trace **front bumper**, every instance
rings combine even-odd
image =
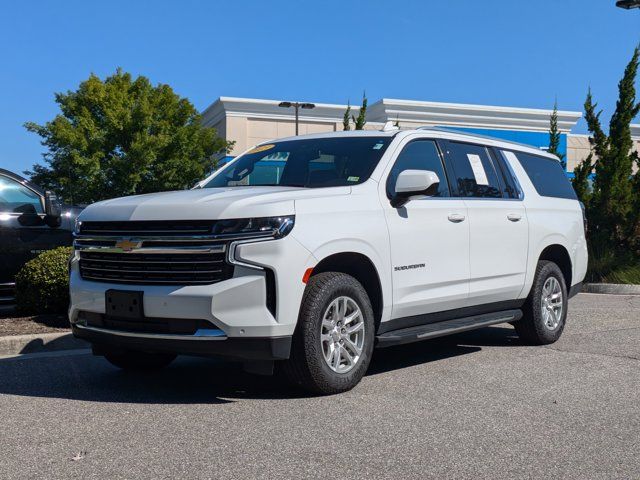
[[[110,330],[76,324],[72,326],[74,336],[92,343],[98,354],[103,350],[131,350],[201,356],[222,357],[230,359],[249,361],[280,360],[289,359],[292,336],[274,337],[231,338],[225,336],[215,337],[142,333]]]
[[[242,244],[237,247],[235,256],[249,266],[236,265],[232,278],[214,284],[177,286],[124,284],[85,280],[80,276],[77,254],[70,262],[70,303],[69,318],[76,336],[97,344],[107,344],[116,347],[166,351],[183,354],[223,356],[241,359],[280,359],[288,357],[288,347],[296,325],[300,305],[305,285],[302,281],[304,271],[315,264],[315,258],[290,235],[279,240]],[[108,289],[142,291],[144,319],[170,319],[174,322],[206,322],[205,331],[218,330],[221,336],[213,338],[208,335],[167,335],[163,332],[153,333],[127,331],[123,329],[100,328],[100,324],[90,324],[83,320],[83,313],[105,314],[105,293]],[[269,282],[275,285],[275,315],[267,300]],[[272,279],[268,279],[268,271],[273,273]]]

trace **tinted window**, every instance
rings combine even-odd
[[[482,146],[462,143],[448,142],[448,160],[455,175],[455,181],[451,183],[456,196],[484,198],[502,198],[502,187],[492,160],[486,147]]]
[[[543,196],[571,199],[578,199],[559,161],[526,153],[518,152],[512,152],[517,158],[529,177],[535,188],[538,193]]]
[[[491,151],[494,163],[499,174],[501,173],[501,179],[503,183],[503,193],[505,198],[517,199],[521,197],[522,191],[518,182],[510,168],[503,157],[494,151]]]
[[[219,173],[206,184],[203,188],[254,186],[292,186],[313,188],[352,185],[362,183],[368,179],[393,137],[380,137],[364,136],[354,137],[308,139],[285,141],[256,147],[221,169]]]
[[[0,175],[0,213],[43,213],[43,208],[40,196],[25,186],[14,180]]]
[[[435,172],[438,176],[440,181],[438,193],[434,196],[445,197],[449,196],[447,180],[439,153],[434,141],[414,141],[406,145],[398,157],[388,177],[386,186],[387,190],[387,194],[390,198],[395,191],[395,186],[398,176],[402,171],[414,169],[421,170],[429,170]]]

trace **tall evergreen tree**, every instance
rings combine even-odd
[[[550,129],[549,133],[550,137],[548,152],[554,154],[559,158],[562,165],[563,169],[566,169],[566,165],[565,158],[564,154],[561,154],[559,150],[561,135],[558,128],[558,121],[557,100],[556,100],[550,120]]]
[[[591,190],[589,184],[589,178],[593,168],[593,153],[590,153],[586,159],[580,164],[575,167],[572,182],[573,187],[578,197],[582,203],[588,206],[591,194]]]
[[[363,95],[362,104],[359,111],[357,118],[353,115],[353,119],[355,126],[355,130],[363,130],[366,123],[366,117],[367,103],[368,101],[366,95],[366,91]]]
[[[350,129],[350,123],[351,111],[350,102],[348,102],[347,108],[344,113],[343,118],[343,130],[345,131],[349,131]]]
[[[620,252],[627,252],[633,248],[638,248],[637,236],[640,217],[636,208],[640,203],[640,193],[638,175],[633,176],[633,166],[638,160],[638,155],[632,152],[633,142],[631,136],[630,123],[640,112],[640,104],[636,103],[635,83],[640,57],[640,47],[637,46],[619,84],[619,97],[610,122],[608,136],[603,130],[600,118],[602,111],[596,108],[590,89],[585,102],[585,117],[591,135],[590,140],[593,154],[576,170],[581,179],[573,182],[582,182],[589,173],[593,164],[595,175],[592,192],[588,196],[587,210],[592,228],[590,241],[593,246],[612,248]]]

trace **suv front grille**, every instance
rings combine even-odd
[[[80,251],[80,271],[82,278],[88,280],[118,283],[149,284],[165,284],[186,285],[211,284],[231,278],[233,274],[233,267],[225,262],[225,253],[180,253],[176,254],[138,253],[113,253],[94,251]]]
[[[193,285],[212,284],[231,278],[233,274],[233,266],[226,261],[226,251],[231,238],[212,234],[214,221],[127,221],[125,222],[83,222],[74,244],[79,253],[79,267],[81,277],[86,280],[102,282],[144,285],[154,284],[171,285]]]

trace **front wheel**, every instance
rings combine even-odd
[[[332,394],[346,391],[358,384],[368,369],[373,349],[375,324],[370,299],[361,284],[354,278],[344,273],[326,272],[311,277],[305,291],[292,348],[290,359],[283,364],[285,373],[293,383],[311,392],[323,394]]]
[[[108,352],[103,355],[111,364],[124,370],[141,371],[148,371],[157,370],[166,367],[176,358],[176,354],[152,353],[136,351],[124,351],[122,352]]]
[[[537,266],[532,289],[523,309],[524,317],[514,324],[516,330],[521,340],[528,344],[537,345],[551,344],[559,339],[565,326],[566,321],[568,301],[567,288],[561,269],[554,263],[549,261],[540,261]]]

